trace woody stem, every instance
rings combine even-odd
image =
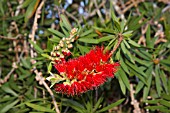
[[[122,34],[118,34],[118,42],[116,46],[114,47],[116,48],[112,48],[114,49],[110,52],[109,56],[110,58],[117,49],[121,43],[123,39],[123,38]]]

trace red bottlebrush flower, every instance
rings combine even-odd
[[[113,78],[114,76],[114,74],[117,70],[118,65],[119,67],[119,63],[111,63],[109,62],[110,56],[110,52],[105,52],[104,54],[104,48],[96,47],[96,48],[85,55],[78,58],[72,59],[68,61],[60,62],[62,63],[57,63],[54,65],[55,67],[63,78],[65,78],[65,81],[60,83],[55,84],[54,89],[58,92],[69,95],[78,95],[82,93],[89,91],[87,90],[92,90],[101,85],[108,79],[106,78]]]
[[[71,54],[71,52],[69,51],[62,51],[63,55],[66,56],[70,56]]]

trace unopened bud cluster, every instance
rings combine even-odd
[[[74,37],[76,34],[78,29],[77,28],[73,28],[70,33],[70,36],[68,37],[64,37],[60,40],[58,45],[56,46],[54,46],[53,51],[51,53],[50,59],[53,61],[57,62],[62,61],[67,57],[71,55],[71,53],[69,49],[71,49],[73,46],[72,42],[76,41],[75,40]]]

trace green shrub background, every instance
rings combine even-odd
[[[170,112],[170,40],[170,6],[168,1],[164,0],[106,0],[66,0],[68,1],[60,0],[1,0],[0,3],[0,84],[0,113],[10,113],[14,112],[19,113],[42,113],[46,112],[77,113],[128,113],[135,112],[133,113],[158,112]],[[50,76],[49,71],[55,72],[54,68],[49,59],[50,51],[52,51],[53,46],[58,44],[63,37],[68,37],[72,28],[78,28],[76,40],[73,44],[73,48],[70,50],[72,54],[70,58],[74,58],[86,54],[89,50],[95,46],[104,46],[111,50],[115,47],[118,42],[120,34],[123,36],[123,40],[112,56],[113,61],[119,61],[121,65],[118,71],[113,79],[109,79],[106,83],[92,91],[89,91],[81,95],[70,97],[55,92],[53,88],[49,88],[51,84],[45,78]]]

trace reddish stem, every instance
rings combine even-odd
[[[110,52],[109,57],[110,58],[117,49],[121,43],[123,39],[123,38],[122,34],[118,34],[118,39],[119,37],[118,42],[115,48]]]

